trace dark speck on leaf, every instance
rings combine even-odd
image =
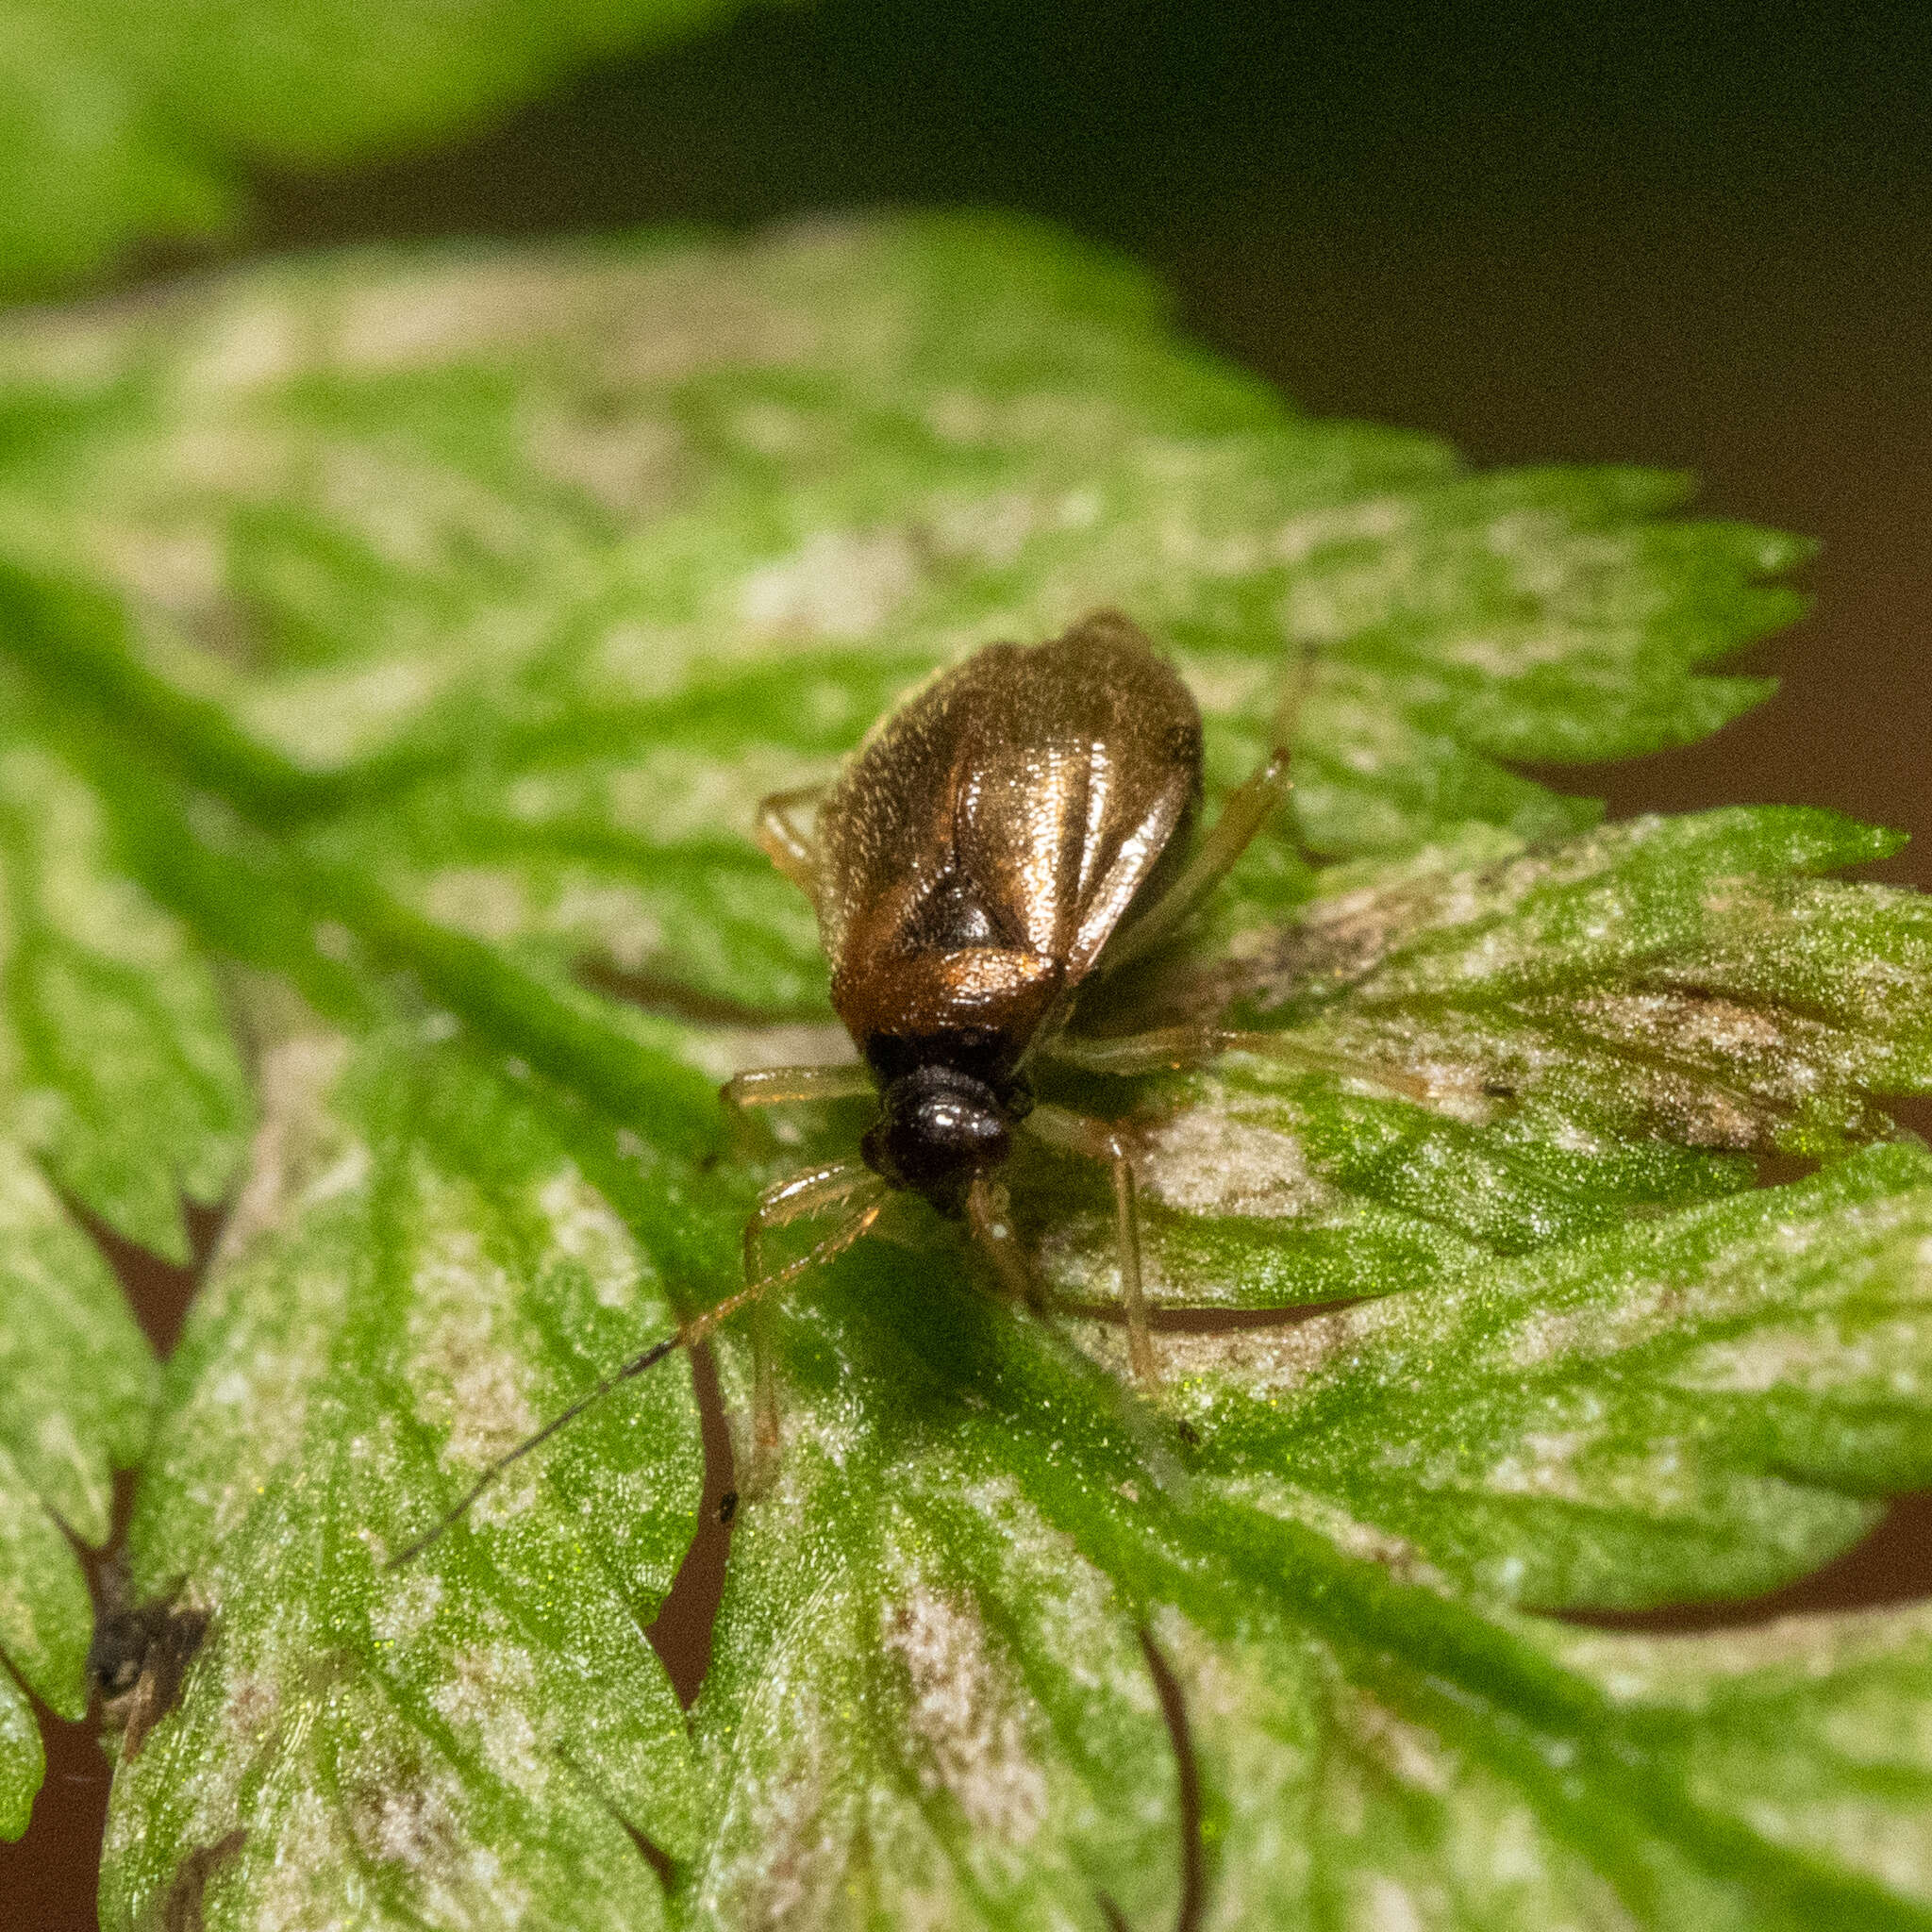
[[[222,1866],[239,1853],[248,1837],[244,1827],[236,1827],[213,1843],[197,1848],[184,1856],[163,1902],[160,1923],[166,1932],[202,1932],[205,1925],[204,1903],[207,1885]]]
[[[175,1706],[190,1664],[205,1641],[209,1621],[206,1612],[178,1604],[178,1588],[165,1597],[142,1606],[106,1607],[98,1621],[88,1657],[89,1678],[100,1696],[107,1725],[121,1732],[124,1757],[130,1760],[138,1756],[148,1734]]]

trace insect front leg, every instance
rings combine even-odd
[[[792,816],[808,806],[814,806],[829,787],[823,783],[769,793],[758,805],[755,819],[755,839],[776,868],[818,904],[818,850],[814,839],[799,829]]]
[[[870,1073],[860,1062],[758,1069],[736,1074],[720,1088],[720,1099],[730,1116],[735,1151],[741,1155],[747,1151],[744,1129],[747,1112],[754,1108],[828,1101],[872,1096],[876,1090]]]
[[[1122,1299],[1126,1318],[1130,1362],[1137,1379],[1145,1386],[1157,1386],[1159,1377],[1143,1291],[1135,1177],[1130,1160],[1121,1139],[1106,1123],[1053,1105],[1037,1105],[1026,1117],[1024,1127],[1049,1145],[1108,1164],[1113,1184]]]
[[[1039,1284],[1024,1257],[1004,1212],[1002,1189],[996,1197],[994,1185],[983,1172],[974,1176],[966,1194],[966,1217],[973,1240],[993,1263],[1005,1294],[1015,1302],[1023,1302],[1044,1313],[1044,1300]]]
[[[762,1191],[743,1231],[742,1251],[747,1288],[765,1280],[762,1244],[765,1232],[843,1202],[881,1185],[860,1160],[846,1159],[788,1176]]]
[[[880,1192],[877,1179],[858,1160],[846,1160],[788,1177],[764,1190],[745,1224],[742,1239],[742,1265],[747,1295],[757,1292],[765,1281],[763,1239],[767,1231],[852,1200],[855,1195]],[[768,1487],[781,1436],[781,1423],[769,1307],[761,1298],[753,1300],[746,1318],[753,1357],[753,1453],[741,1493],[753,1498]],[[859,1224],[857,1216],[812,1254],[826,1259],[862,1236],[877,1210],[874,1205]],[[780,1072],[829,1071],[806,1069]]]
[[[764,1068],[741,1073],[724,1082],[719,1092],[723,1104],[736,1112],[757,1107],[836,1100],[872,1095],[875,1091],[872,1074],[860,1061],[817,1065]]]
[[[1288,674],[1272,724],[1269,749],[1259,768],[1229,795],[1191,858],[1161,897],[1117,937],[1103,955],[1107,972],[1145,955],[1178,931],[1236,863],[1291,789],[1292,743],[1303,700],[1310,679],[1307,654],[1298,651]]]

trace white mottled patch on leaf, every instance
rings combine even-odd
[[[488,941],[506,944],[537,933],[548,933],[606,955],[621,971],[641,972],[665,943],[665,927],[632,885],[567,867],[545,879],[504,866],[457,865],[436,870],[423,885],[423,905],[431,917]]]
[[[358,667],[288,678],[254,688],[237,705],[250,729],[276,743],[300,766],[323,769],[348,761],[377,746],[399,720],[428,705],[454,684],[460,667],[454,659],[414,660],[391,658]]]
[[[371,1628],[379,1641],[391,1644],[412,1638],[430,1625],[444,1603],[444,1587],[441,1578],[425,1567],[415,1567],[398,1573],[379,1601],[371,1618]]]
[[[448,1660],[446,1675],[431,1695],[436,1708],[460,1741],[475,1752],[491,1774],[526,1798],[540,1798],[555,1769],[555,1757],[541,1746],[536,1713],[541,1707],[542,1690],[527,1649],[507,1633],[494,1641],[463,1645]]]
[[[916,556],[904,536],[895,531],[858,532],[821,531],[809,537],[795,557],[759,567],[746,577],[739,592],[739,613],[753,631],[766,638],[854,639],[875,631],[919,586],[922,572]]]
[[[1212,1487],[1215,1494],[1268,1514],[1280,1516],[1309,1525],[1352,1558],[1379,1565],[1402,1581],[1433,1589],[1445,1587],[1448,1579],[1413,1542],[1376,1524],[1353,1516],[1328,1499],[1271,1474],[1218,1480]]]
[[[481,1240],[465,1225],[466,1195],[425,1191],[429,1223],[421,1234],[408,1288],[411,1346],[421,1415],[448,1432],[445,1455],[457,1465],[480,1467],[530,1435],[542,1420],[524,1387],[517,1361],[502,1326],[514,1295],[511,1280],[490,1257]]]
[[[1197,1214],[1233,1214],[1277,1221],[1317,1212],[1330,1202],[1333,1194],[1311,1174],[1296,1138],[1263,1120],[1244,1118],[1208,1107],[1197,1107],[1175,1113],[1139,1134],[1137,1173],[1149,1197],[1179,1211]]]
[[[1032,1754],[1024,1717],[1005,1670],[996,1662],[983,1623],[966,1607],[937,1593],[918,1588],[881,1606],[881,1641],[907,1671],[910,1690],[906,1722],[917,1744],[915,1768],[924,1789],[943,1790],[959,1806],[971,1831],[1024,1847],[1040,1829],[1047,1806],[1045,1780]]]
[[[1838,1677],[1855,1678],[1897,1657],[1932,1657],[1932,1604],[1914,1603],[1874,1607],[1829,1616],[1790,1615],[1739,1629],[1666,1636],[1600,1632],[1560,1626],[1546,1633],[1562,1659],[1602,1684],[1621,1702],[1653,1704],[1698,1711],[1727,1696],[1737,1681],[1761,1674],[1774,1695],[1783,1687],[1808,1683],[1824,1686]],[[1912,1707],[1893,1702],[1892,1711]]]
[[[564,774],[540,774],[516,781],[505,800],[511,814],[528,824],[571,814],[613,824],[653,845],[666,846],[688,841],[748,838],[753,828],[753,806],[767,795],[831,777],[833,768],[827,760],[803,758],[780,744],[759,742],[723,756],[708,748],[664,745],[605,770],[574,768]]]
[[[1405,1722],[1366,1694],[1343,1693],[1338,1699],[1338,1723],[1346,1730],[1355,1748],[1379,1764],[1389,1774],[1416,1789],[1439,1797],[1446,1795],[1453,1790],[1457,1769],[1455,1756],[1444,1749],[1441,1740],[1419,1725]]]
[[[1193,1409],[1210,1404],[1217,1386],[1228,1379],[1237,1380],[1249,1399],[1270,1405],[1294,1393],[1328,1364],[1361,1341],[1374,1324],[1372,1310],[1349,1310],[1297,1319],[1282,1328],[1247,1328],[1205,1334],[1163,1333],[1158,1341],[1165,1377]]]
[[[595,1190],[579,1171],[573,1167],[560,1170],[540,1185],[536,1197],[558,1251],[584,1269],[592,1280],[597,1300],[607,1307],[621,1307],[634,1304],[644,1271],[633,1238],[604,1195]]]
[[[1487,1473],[1488,1486],[1504,1494],[1542,1495],[1581,1502],[1590,1498],[1590,1479],[1574,1467],[1578,1456],[1597,1440],[1592,1430],[1574,1429],[1561,1432],[1527,1431],[1519,1440],[1513,1452],[1497,1461]]]
[[[347,1059],[347,1042],[338,1036],[309,1034],[275,1045],[259,1062],[260,1119],[239,1191],[227,1214],[209,1263],[210,1274],[240,1264],[260,1238],[281,1224],[304,1196],[319,1201],[358,1187],[367,1174],[368,1151],[360,1141],[345,1143],[325,1108],[326,1097]]]

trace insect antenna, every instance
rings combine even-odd
[[[487,1466],[458,1501],[422,1534],[389,1559],[384,1568],[397,1570],[422,1555],[470,1510],[485,1491],[513,1465],[625,1382],[641,1374],[676,1350],[689,1348],[705,1340],[732,1315],[855,1244],[868,1232],[884,1206],[885,1189],[881,1183],[865,1203],[829,1236],[802,1256],[734,1293],[625,1363],[533,1433]]]
[[[423,1534],[388,1560],[387,1569],[402,1568],[422,1554],[470,1509],[487,1488],[520,1458],[536,1449],[565,1425],[625,1381],[642,1374],[690,1341],[682,1331],[654,1344],[617,1370],[538,1430],[486,1467],[463,1496]]]

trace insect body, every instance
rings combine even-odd
[[[1130,908],[1177,852],[1201,798],[1201,724],[1192,698],[1174,674],[1123,619],[1096,617],[1054,643],[1031,649],[993,644],[931,685],[889,718],[826,797],[820,814],[819,909],[836,1006],[879,1088],[882,1114],[863,1143],[865,1162],[891,1185],[914,1188],[945,1205],[963,1182],[1005,1158],[1010,1127],[1031,1108],[1023,1068],[1031,1050],[1053,1035]]]
[[[747,1072],[724,1088],[732,1108],[865,1096],[878,1104],[858,1156],[783,1179],[761,1195],[744,1234],[745,1287],[625,1366],[492,1467],[452,1512],[393,1560],[408,1560],[442,1531],[508,1462],[534,1448],[602,1394],[863,1237],[892,1190],[913,1191],[966,1224],[1013,1294],[1034,1297],[1033,1282],[996,1208],[992,1183],[1020,1132],[1108,1165],[1112,1176],[1123,1303],[1136,1375],[1157,1374],[1142,1292],[1133,1170],[1124,1143],[1107,1124],[1035,1099],[1029,1070],[1049,1061],[1121,1075],[1203,1062],[1239,1044],[1374,1078],[1370,1071],[1279,1041],[1202,1025],[1097,1040],[1079,1033],[1076,1009],[1084,988],[1172,938],[1227,871],[1286,793],[1300,676],[1289,679],[1265,758],[1190,853],[1202,794],[1202,727],[1196,704],[1178,675],[1126,617],[1098,610],[1048,643],[989,645],[919,689],[879,724],[831,785],[768,797],[758,809],[758,839],[776,865],[812,897],[832,974],[832,1001],[861,1056],[857,1063]],[[843,1211],[833,1231],[799,1258],[767,1273],[761,1244],[770,1228],[836,1208]],[[762,1342],[757,1328],[761,1443],[777,1434]]]
[[[1288,737],[1296,691],[1284,699],[1270,753],[1189,861],[1189,838],[1202,797],[1202,730],[1197,706],[1177,675],[1124,616],[1102,610],[1039,646],[990,645],[926,685],[888,716],[824,793],[781,793],[760,808],[760,841],[777,864],[813,897],[832,974],[832,1001],[861,1056],[860,1066],[783,1069],[740,1075],[724,1091],[735,1107],[876,1093],[879,1112],[861,1141],[861,1158],[781,1183],[763,1196],[747,1236],[747,1280],[757,1286],[762,1231],[804,1213],[844,1204],[849,1219],[796,1270],[859,1238],[890,1189],[910,1189],[967,1221],[1012,1287],[1025,1291],[1024,1272],[994,1210],[989,1185],[1020,1131],[1110,1163],[1115,1184],[1123,1294],[1136,1371],[1154,1372],[1141,1296],[1132,1169],[1118,1138],[1103,1124],[1035,1101],[1028,1068],[1051,1059],[1122,1074],[1211,1058],[1236,1037],[1200,1028],[1097,1042],[1072,1027],[1082,989],[1171,936],[1232,863],[1288,789]],[[800,833],[793,814],[817,796],[816,838]]]

